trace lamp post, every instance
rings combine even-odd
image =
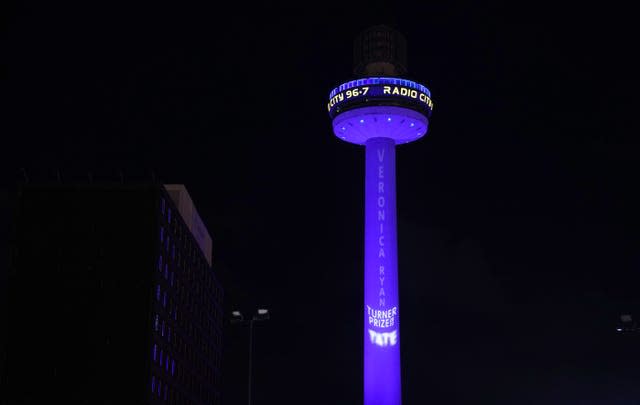
[[[265,321],[271,318],[267,309],[258,309],[256,314],[255,314],[250,318],[246,320],[240,311],[232,311],[231,323],[249,324],[249,352],[248,375],[248,405],[251,405],[252,401],[251,397],[252,381],[252,356],[253,324],[256,321]]]
[[[633,319],[631,314],[624,314],[619,317],[618,325],[615,331],[624,333],[635,332],[640,332],[640,323],[639,323]]]

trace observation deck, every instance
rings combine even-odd
[[[426,134],[433,106],[430,92],[425,86],[410,80],[394,77],[367,77],[343,83],[330,92],[327,107],[328,112],[332,120],[334,134],[341,139],[354,144],[365,144],[368,139],[382,137],[394,139],[397,144],[410,142],[420,138]]]

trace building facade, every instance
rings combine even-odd
[[[140,184],[136,185],[24,185],[19,194],[13,236],[13,254],[8,279],[8,308],[5,361],[1,383],[2,403],[133,404],[220,404],[223,291],[212,265],[211,239],[183,185]]]

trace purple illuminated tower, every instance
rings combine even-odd
[[[355,73],[359,78],[342,84],[331,91],[327,108],[332,121],[334,135],[348,142],[365,146],[366,155],[365,186],[365,239],[364,300],[363,314],[364,320],[364,405],[401,405],[400,337],[397,256],[395,170],[395,145],[415,141],[426,134],[433,105],[429,90],[421,84],[399,77],[406,73],[406,44],[401,34],[385,26],[375,26],[361,33],[355,40]]]

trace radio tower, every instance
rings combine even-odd
[[[406,43],[402,34],[382,25],[367,29],[358,35],[354,44],[354,72],[357,78],[342,84],[331,91],[327,108],[332,121],[333,131],[337,137],[348,142],[365,146],[365,225],[364,314],[364,405],[401,405],[401,385],[397,248],[395,170],[395,146],[419,139],[426,134],[433,105],[429,90],[421,84],[402,78],[406,72]]]

